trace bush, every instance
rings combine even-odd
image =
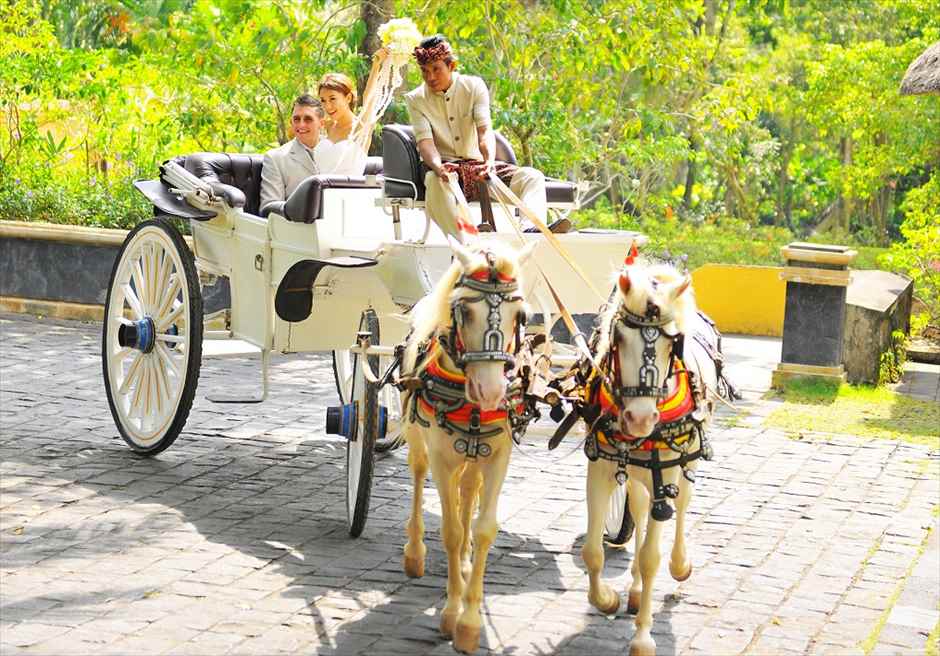
[[[27,184],[23,180],[1,177],[0,182],[0,219],[26,221],[35,221],[109,228],[130,228],[153,215],[152,206],[146,198],[134,189],[130,178],[116,181],[109,185],[94,180],[89,183],[49,180],[35,180]]]
[[[929,323],[940,326],[940,205],[936,202],[940,195],[940,170],[935,170],[927,184],[910,191],[902,207],[906,216],[900,228],[904,241],[893,244],[888,252],[879,258],[879,264],[884,268],[907,275],[914,281],[916,297],[924,303]]]

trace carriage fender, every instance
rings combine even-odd
[[[167,215],[184,219],[207,220],[216,217],[218,212],[198,209],[190,205],[178,194],[173,193],[165,184],[159,180],[138,180],[133,182],[133,186],[151,202],[157,210]]]
[[[363,268],[377,265],[376,259],[352,256],[340,256],[326,259],[308,259],[300,261],[290,267],[279,284],[275,298],[275,311],[282,320],[290,322],[298,322],[306,320],[311,315],[313,300],[312,290],[321,271],[327,267],[350,268]]]

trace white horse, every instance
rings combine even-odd
[[[587,481],[588,529],[581,554],[589,573],[589,602],[608,616],[616,613],[620,605],[620,595],[601,579],[604,562],[602,536],[611,493],[625,475],[628,482],[629,509],[635,523],[635,546],[628,610],[637,613],[635,635],[630,645],[630,656],[655,655],[655,643],[651,635],[651,599],[654,579],[660,563],[660,538],[664,523],[674,514],[669,499],[675,505],[676,531],[668,570],[680,582],[690,577],[692,566],[687,554],[684,534],[686,510],[690,501],[698,458],[711,458],[704,431],[718,389],[728,389],[720,373],[720,335],[696,310],[690,278],[679,274],[672,266],[638,264],[625,266],[619,277],[616,297],[602,314],[595,354],[603,373],[588,380],[588,397],[582,413],[590,423],[585,449],[590,459]]]
[[[513,372],[513,353],[520,345],[527,309],[521,294],[521,265],[531,254],[534,242],[517,254],[497,243],[462,246],[452,241],[456,258],[434,290],[415,307],[402,367],[407,392],[403,393],[404,434],[409,446],[409,463],[415,487],[403,561],[404,571],[415,578],[424,574],[426,547],[423,541],[422,492],[429,465],[439,493],[442,509],[442,537],[448,560],[447,601],[441,615],[440,629],[458,651],[473,652],[478,648],[482,619],[480,611],[487,554],[497,534],[497,500],[505,477],[512,447],[508,414],[520,408],[521,390],[507,381],[507,371]],[[472,528],[472,551],[470,523],[476,501],[480,509]]]

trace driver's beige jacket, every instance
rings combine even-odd
[[[261,176],[260,203],[259,208],[263,208],[268,202],[285,200],[303,180],[318,173],[317,168],[310,154],[303,144],[295,138],[281,146],[265,153],[263,160]]]

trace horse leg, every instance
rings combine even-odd
[[[636,555],[642,586],[640,593],[639,608],[635,622],[636,632],[630,644],[629,656],[655,656],[655,643],[651,635],[652,622],[651,601],[654,581],[660,562],[660,539],[664,522],[650,518],[647,522],[647,526],[641,547]],[[649,472],[646,472],[643,482],[644,489],[649,481]],[[649,505],[647,500],[645,512],[649,515]],[[631,509],[633,508],[632,489],[631,491]]]
[[[412,434],[408,440],[409,447],[408,460],[413,482],[413,500],[411,514],[406,526],[407,540],[404,548],[403,569],[409,577],[422,577],[425,569],[426,548],[423,538],[425,528],[423,520],[423,490],[428,468],[427,446],[423,433],[417,430],[412,429]]]
[[[692,565],[687,555],[684,532],[686,512],[693,493],[693,485],[682,475],[678,475],[679,496],[675,499],[676,534],[669,564],[670,573],[676,581],[686,581],[692,573]],[[689,469],[694,469],[695,463],[689,465]]]
[[[482,622],[480,610],[483,593],[483,581],[488,553],[498,531],[497,511],[498,499],[508,466],[510,451],[508,444],[503,444],[501,448],[496,447],[488,462],[479,464],[483,479],[478,516],[473,524],[473,540],[474,544],[471,576],[465,589],[463,603],[464,609],[457,623],[453,646],[457,651],[471,653],[477,650]]]
[[[604,520],[607,513],[611,495],[617,483],[614,477],[615,464],[609,461],[599,459],[588,463],[587,486],[588,528],[581,554],[589,575],[589,602],[605,615],[615,615],[620,605],[619,593],[602,581],[604,562],[603,540]]]
[[[442,509],[442,538],[447,557],[448,574],[447,579],[447,600],[440,619],[440,631],[445,638],[453,637],[457,618],[461,611],[464,584],[461,572],[460,548],[463,530],[460,524],[458,492],[458,483],[464,469],[463,465],[453,468],[447,468],[443,466],[436,466],[436,458],[431,454],[432,472],[437,483]]]
[[[465,470],[460,480],[460,510],[461,524],[463,528],[461,550],[461,569],[464,582],[468,582],[472,571],[472,552],[471,523],[482,482],[482,478],[478,467],[471,463]]]
[[[639,556],[646,533],[650,510],[650,495],[645,485],[636,479],[638,474],[635,470],[630,472],[630,476],[628,480],[628,494],[629,510],[634,521],[634,545],[633,560],[631,566],[631,573],[632,579],[628,595],[628,612],[635,615],[639,610],[642,587],[642,579],[640,573],[640,561]]]

